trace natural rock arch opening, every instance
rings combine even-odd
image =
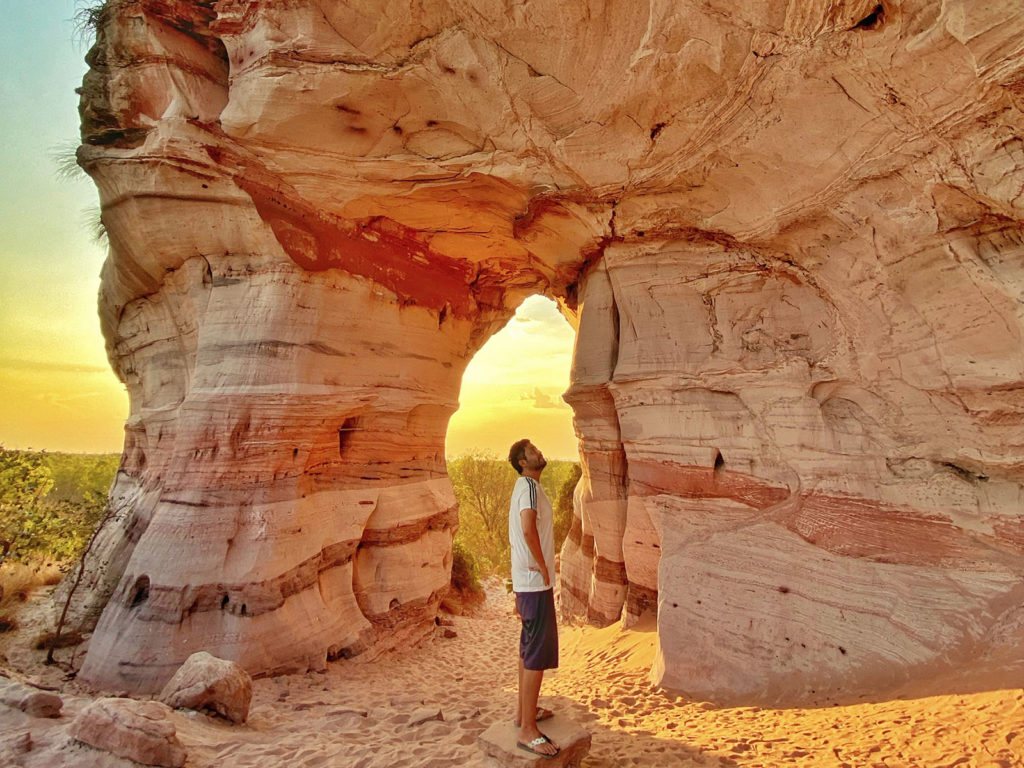
[[[1024,485],[1021,224],[1024,13],[1008,2],[940,9],[870,2],[754,4],[725,13],[701,5],[605,4],[597,15],[583,2],[534,3],[515,11],[485,0],[424,14],[315,2],[112,0],[105,8],[82,92],[83,146],[78,157],[99,187],[111,253],[104,270],[100,313],[113,364],[131,393],[124,459],[111,499],[116,512],[75,609],[78,623],[97,622],[82,676],[120,690],[155,691],[188,652],[202,648],[264,674],[313,666],[415,633],[436,602],[454,510],[443,464],[444,434],[464,364],[525,296],[539,291],[562,300],[580,327],[570,389],[586,468],[564,568],[567,609],[599,623],[658,610],[660,681],[712,699],[769,702],[882,692],[896,680],[1020,663],[1022,543],[1019,502]],[[136,604],[135,580],[148,576],[148,598]]]
[[[578,460],[578,444],[572,422],[572,410],[561,397],[568,388],[576,331],[558,308],[557,302],[541,294],[534,294],[523,301],[505,326],[489,338],[474,355],[466,368],[460,385],[459,408],[450,418],[446,438],[446,454],[449,459],[480,451],[503,457],[508,444],[529,434],[550,458]]]

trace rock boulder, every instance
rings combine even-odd
[[[5,677],[0,677],[0,703],[20,710],[31,716],[51,718],[59,717],[63,704],[62,698],[57,694],[35,688]]]
[[[188,755],[177,738],[175,728],[169,717],[172,710],[162,703],[121,698],[103,698],[92,702],[84,708],[71,725],[71,734],[76,740],[93,747],[145,765],[162,766],[166,768],[182,768]]]
[[[235,663],[217,658],[206,652],[198,652],[190,656],[169,681],[160,694],[159,700],[173,708],[185,708],[195,710],[208,710],[234,723],[243,723],[247,720],[252,694],[252,681],[250,676]]]

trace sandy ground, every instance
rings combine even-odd
[[[542,703],[584,724],[593,736],[593,748],[583,765],[589,768],[628,766],[795,766],[865,767],[1024,766],[1024,692],[1018,689],[813,709],[722,708],[661,692],[649,683],[647,672],[653,653],[654,633],[613,628],[566,627],[562,629],[562,668],[542,688]],[[457,637],[446,637],[443,626],[417,648],[388,654],[372,662],[354,660],[332,663],[326,672],[257,680],[248,724],[233,726],[202,714],[177,711],[173,716],[179,738],[189,753],[187,768],[432,768],[484,765],[474,740],[493,722],[513,720],[517,624],[510,601],[496,589],[475,617],[451,617]],[[38,721],[0,704],[0,737],[30,731],[35,748],[20,758],[25,768],[120,768],[134,764],[70,741],[66,728],[91,697],[78,681],[60,682],[53,669],[40,667],[41,654],[18,647],[26,633],[0,635],[0,652],[19,676],[59,684],[66,704],[62,718]]]

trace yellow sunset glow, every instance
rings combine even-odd
[[[81,291],[26,270],[11,270],[3,253],[0,280],[7,289],[18,285],[24,290],[6,291],[0,306],[0,393],[0,442],[4,447],[73,452],[119,452],[122,446],[124,421],[128,411],[127,393],[107,364],[95,306],[96,279],[85,281]],[[502,455],[513,441],[528,436],[551,458],[576,459],[577,449],[569,408],[559,397],[567,387],[573,332],[550,300],[534,296],[522,305],[514,318],[479,351],[465,372],[460,398],[461,406],[450,421],[446,449],[450,457],[476,450]]]
[[[503,456],[515,440],[528,436],[549,458],[577,459],[578,451],[571,421],[572,412],[560,397],[568,386],[574,331],[558,312],[554,302],[541,296],[526,299],[509,323],[489,340],[473,359],[464,374],[460,399],[461,406],[449,423],[446,451],[450,457],[476,449],[484,450]]]
[[[0,445],[11,448],[94,453],[121,452],[128,407],[127,393],[108,365],[97,313],[97,294],[105,247],[94,241],[88,220],[97,218],[97,192],[85,175],[62,181],[54,155],[61,154],[63,166],[72,160],[79,136],[76,91],[86,70],[83,49],[75,43],[76,0],[55,0],[47,3],[15,3],[0,27],[0,67],[5,74],[0,87],[0,318]],[[573,332],[549,300],[535,296],[524,303],[515,317],[477,354],[466,373],[461,392],[462,407],[451,420],[447,444],[450,456],[477,449],[503,455],[512,441],[528,435],[552,458],[574,458],[577,453],[570,412],[559,396],[567,387]]]

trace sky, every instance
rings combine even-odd
[[[449,423],[447,455],[460,455],[474,448],[506,456],[510,444],[527,436],[539,447],[547,458],[578,459],[578,448],[571,421],[571,410],[560,396],[568,388],[571,356],[575,335],[571,327],[559,313],[554,302],[541,296],[532,296],[525,301],[505,328],[493,336],[473,358],[463,377],[459,409]]]
[[[106,247],[92,235],[99,205],[95,187],[84,175],[62,180],[56,156],[69,157],[79,141],[76,90],[85,71],[84,47],[73,20],[82,0],[0,0],[0,443],[2,447],[67,452],[120,453],[129,403],[125,389],[110,368],[97,316],[97,291]],[[513,440],[529,436],[549,458],[576,458],[577,450],[569,409],[559,396],[567,388],[574,333],[550,300],[534,296],[519,307],[516,317],[478,352],[464,375],[460,409],[450,421],[446,451],[450,456],[476,450],[503,455]],[[535,362],[527,367],[510,365],[528,351]]]

